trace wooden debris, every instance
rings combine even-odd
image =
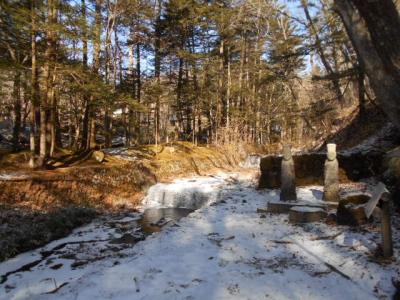
[[[322,240],[330,240],[334,239],[339,236],[344,232],[342,231],[341,231],[336,234],[329,236],[320,236],[314,237],[310,239],[311,241]]]

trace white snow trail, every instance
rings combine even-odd
[[[391,278],[399,278],[400,268],[397,259],[390,264],[380,265],[370,260],[370,246],[379,243],[380,235],[372,226],[368,232],[350,230],[346,227],[335,227],[320,223],[297,226],[289,224],[287,215],[261,215],[256,212],[257,208],[265,207],[267,202],[279,200],[279,192],[275,190],[257,191],[249,176],[222,174],[216,177],[194,178],[176,181],[170,185],[155,187],[148,195],[143,207],[169,207],[183,204],[200,208],[177,223],[133,246],[114,251],[113,246],[106,242],[89,244],[72,249],[80,260],[90,253],[105,257],[73,269],[73,259],[54,254],[28,272],[22,272],[11,275],[5,283],[0,285],[0,299],[203,299],[378,299],[389,299],[395,291]],[[67,240],[121,237],[117,230],[107,228],[99,221],[79,229],[65,239],[53,242],[53,246]],[[0,264],[0,275],[38,256],[41,248],[18,256]],[[299,199],[318,202],[321,193],[321,187],[298,188]],[[394,230],[395,246],[398,250],[400,236],[395,223]],[[192,199],[194,194],[203,193],[207,199],[199,202]],[[348,276],[350,280],[332,270],[326,263]],[[336,235],[336,238],[319,240],[315,237]],[[286,241],[289,236],[292,243],[282,243],[276,241]],[[62,263],[58,269],[51,268]],[[186,195],[179,198],[180,193]]]

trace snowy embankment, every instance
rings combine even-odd
[[[55,241],[41,249],[20,255],[0,265],[0,274],[4,274],[36,260],[40,261],[26,271],[12,272],[0,286],[0,299],[265,299],[364,299],[389,298],[395,291],[391,280],[398,280],[400,267],[397,260],[385,265],[374,262],[371,255],[380,239],[379,231],[373,226],[368,231],[318,224],[295,226],[289,224],[287,215],[261,215],[256,212],[257,208],[265,207],[267,201],[276,201],[280,195],[274,190],[256,191],[250,175],[245,176],[223,174],[219,176],[181,180],[161,188],[160,184],[151,191],[153,199],[147,198],[144,207],[171,206],[177,203],[170,194],[186,194],[178,202],[189,199],[189,190],[195,190],[196,195],[202,192],[201,201],[188,202],[195,207],[201,202],[202,207],[177,223],[132,246],[122,246],[123,232],[134,232],[139,213],[105,218],[77,230],[66,239]],[[320,187],[298,188],[299,198],[307,201],[319,200],[322,194]],[[394,225],[394,238],[397,258],[399,245],[399,223]]]

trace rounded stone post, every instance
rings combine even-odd
[[[324,169],[324,189],[323,200],[331,202],[337,202],[340,200],[339,195],[339,167],[338,162],[336,156],[336,144],[327,144],[327,158],[325,162]]]
[[[286,144],[283,147],[283,157],[281,165],[281,187],[280,200],[285,201],[293,201],[297,200],[296,192],[295,179],[295,175],[294,162],[292,157],[290,145]]]

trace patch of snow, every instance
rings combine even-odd
[[[245,168],[258,168],[260,167],[260,163],[261,157],[260,155],[255,154],[253,155],[248,155],[243,162],[239,163],[239,166]]]
[[[367,152],[379,149],[381,152],[383,148],[389,148],[393,143],[390,139],[386,138],[391,135],[394,130],[394,126],[390,123],[388,123],[380,130],[375,134],[371,136],[362,142],[358,145],[349,149],[344,150],[340,151],[341,154],[346,155],[350,155],[356,153],[367,153]]]
[[[321,208],[305,206],[295,206],[291,208],[292,211],[301,212],[311,212],[309,213],[316,212],[323,212],[325,211]]]
[[[3,181],[12,180],[22,180],[28,178],[28,175],[25,175],[17,173],[2,173],[4,174],[0,174],[0,180],[5,180]]]
[[[114,148],[110,148],[102,149],[103,152],[109,155],[119,158],[123,160],[130,161],[134,161],[138,160],[138,157],[129,152],[129,148],[125,147],[118,147]]]

